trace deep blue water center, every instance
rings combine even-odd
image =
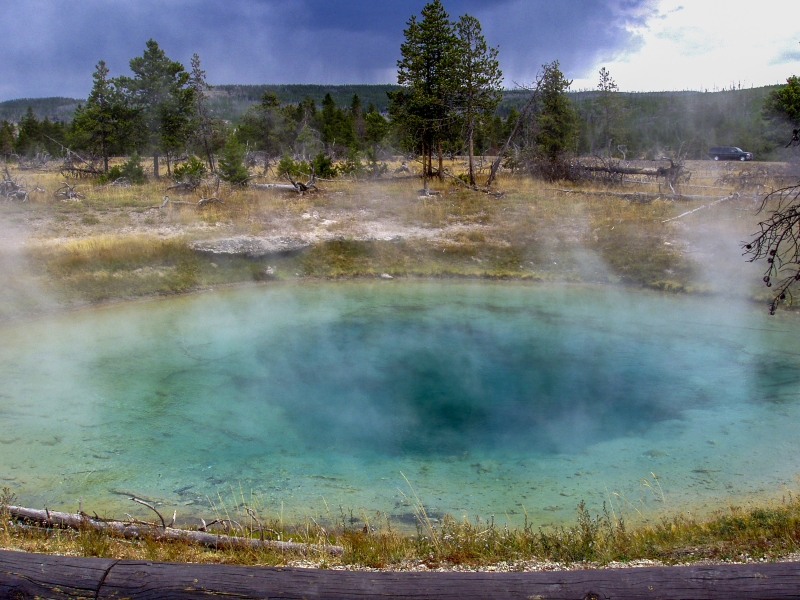
[[[423,306],[394,311],[389,308],[306,329],[275,347],[273,339],[257,345],[254,353],[264,374],[260,377],[233,377],[236,392],[258,403],[278,389],[287,400],[286,410],[309,446],[356,454],[366,449],[383,454],[452,455],[479,448],[515,447],[522,451],[563,451],[565,440],[576,451],[594,442],[645,429],[660,420],[678,417],[679,411],[700,400],[682,382],[681,374],[666,368],[690,364],[691,356],[663,356],[656,347],[635,339],[608,339],[608,332],[587,330],[585,324],[556,323],[548,313],[483,304],[469,308],[485,312],[483,321],[466,320],[456,314],[427,319]],[[519,326],[534,320],[538,327]]]
[[[796,471],[796,428],[800,421],[800,358],[794,346],[800,323],[793,314],[769,318],[760,307],[721,305],[712,301],[609,288],[536,286],[512,283],[412,283],[384,282],[256,287],[84,311],[0,327],[0,415],[6,425],[0,435],[0,474],[29,504],[54,506],[82,497],[115,512],[122,509],[125,494],[136,493],[193,514],[206,511],[233,488],[256,498],[267,511],[284,504],[323,517],[330,504],[402,518],[408,514],[406,477],[433,511],[472,515],[498,512],[515,522],[524,513],[541,523],[570,517],[578,499],[600,502],[617,490],[642,513],[663,509],[668,502],[721,505],[735,495],[769,494]],[[653,494],[655,479],[668,490],[664,496]]]

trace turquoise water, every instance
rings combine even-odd
[[[126,493],[151,499],[184,516],[209,516],[221,500],[230,506],[234,492],[287,519],[338,517],[340,510],[371,521],[379,510],[396,523],[411,523],[410,485],[432,514],[477,515],[520,524],[526,515],[536,524],[569,520],[581,498],[595,511],[607,500],[633,518],[683,509],[701,510],[740,503],[744,497],[779,497],[798,469],[798,426],[800,422],[800,320],[794,315],[767,316],[763,308],[613,288],[536,286],[518,283],[415,283],[383,282],[262,286],[100,308],[0,325],[0,485],[10,486],[26,506],[75,509],[81,496],[84,508],[121,515],[134,509]]]

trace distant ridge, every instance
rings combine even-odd
[[[46,117],[52,121],[71,121],[78,104],[86,101],[77,99],[64,97],[47,97],[45,98],[26,98],[9,100],[0,102],[0,121],[4,120],[18,122],[26,113],[28,106],[32,107],[37,117],[42,120]]]

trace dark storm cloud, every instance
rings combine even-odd
[[[77,4],[45,0],[28,0],[16,3],[4,2],[4,22],[21,24],[17,35],[0,37],[0,99],[58,95],[85,98],[91,86],[91,75],[98,60],[105,60],[113,75],[128,74],[128,60],[141,54],[149,37],[157,40],[168,56],[187,65],[193,52],[198,52],[211,83],[383,83],[392,82],[404,27],[411,14],[418,14],[426,2],[401,0],[377,4],[372,0],[306,0],[290,3],[267,0],[232,0],[223,4],[204,0],[169,0],[165,2],[85,0]],[[626,29],[629,24],[641,24],[654,14],[654,0],[564,0],[557,2],[537,0],[453,0],[444,4],[453,19],[469,11],[481,20],[488,43],[500,46],[501,65],[506,75],[506,83],[530,80],[543,62],[559,59],[568,77],[580,77],[600,59],[637,48],[637,38]]]

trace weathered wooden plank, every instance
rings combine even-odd
[[[582,600],[586,598],[646,600],[730,600],[738,598],[773,600],[800,598],[800,563],[611,569],[554,572],[498,573],[363,572],[297,569],[255,568],[215,565],[183,565],[178,567],[168,563],[138,563],[122,560],[110,573],[103,585],[99,598],[129,598],[133,600],[184,599],[230,595],[242,598],[274,598],[326,600],[396,598],[407,600],[437,599],[458,600],[462,599],[525,600],[529,599]]]
[[[101,582],[108,571],[117,561],[110,559],[89,559],[77,557],[68,557],[10,551],[0,551],[0,598],[23,599],[31,598],[64,599],[76,600],[87,599],[95,599]]]
[[[169,599],[182,600],[217,597],[325,600],[395,598],[407,600],[435,599],[552,600],[616,599],[643,600],[800,600],[800,563],[775,563],[584,570],[553,572],[495,573],[368,572],[189,564],[65,557],[0,551],[0,598],[25,598],[145,600]]]

